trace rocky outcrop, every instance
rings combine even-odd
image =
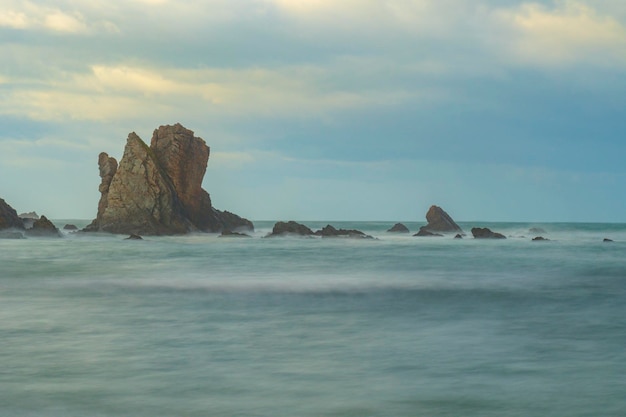
[[[310,236],[314,234],[312,230],[308,227],[302,224],[292,221],[285,222],[279,221],[274,226],[271,233],[266,237],[285,236]]]
[[[487,228],[473,228],[472,227],[471,232],[474,238],[480,238],[501,239],[506,239],[506,237],[500,233],[494,232]]]
[[[462,232],[462,230],[446,212],[440,206],[433,205],[429,209],[426,215],[427,225],[420,228],[420,232],[422,230],[434,233],[440,232],[449,233],[453,233]]]
[[[405,225],[401,223],[397,223],[389,229],[388,228],[387,232],[392,233],[408,233],[410,232],[408,228]]]
[[[163,235],[182,234],[195,231],[216,232],[239,229],[253,230],[253,223],[230,212],[216,210],[212,205],[209,194],[201,187],[209,156],[209,148],[203,139],[194,136],[194,132],[177,124],[172,126],[162,126],[155,130],[149,147],[135,132],[129,134],[122,159],[119,164],[105,153],[100,153],[99,162],[101,180],[100,189],[101,194],[97,217],[85,230],[90,231],[102,231],[124,234],[151,235]]]
[[[26,236],[45,237],[61,237],[61,234],[59,230],[46,216],[42,215],[40,218],[34,221],[32,228],[26,230]]]
[[[315,235],[320,236],[324,238],[335,237],[360,238],[364,238],[373,239],[373,236],[368,235],[361,231],[353,229],[337,229],[330,224],[315,232]]]
[[[78,228],[76,225],[72,224],[65,224],[65,227],[64,225],[63,230],[75,231],[79,229]]]
[[[0,198],[0,230],[13,228],[18,229],[24,229],[24,225],[22,219],[18,216],[16,211],[8,204],[4,200]]]

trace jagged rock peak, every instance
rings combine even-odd
[[[0,230],[5,229],[13,228],[18,229],[24,229],[24,225],[22,220],[17,214],[16,210],[11,207],[5,200],[0,198]]]
[[[182,234],[195,231],[219,232],[226,229],[231,230],[239,229],[254,230],[251,222],[232,213],[219,211],[212,207],[210,196],[201,186],[209,156],[209,148],[203,139],[194,136],[194,132],[178,124],[171,126],[162,126],[155,130],[149,147],[135,132],[129,134],[122,159],[119,164],[105,153],[101,153],[99,159],[100,175],[102,179],[100,187],[101,196],[97,217],[86,231],[105,231],[123,234],[154,235]]]
[[[427,225],[419,229],[424,230],[430,232],[462,232],[462,230],[454,221],[440,206],[432,205],[426,214]]]

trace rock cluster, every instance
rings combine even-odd
[[[432,205],[429,209],[426,215],[427,225],[420,228],[420,231],[424,231],[434,233],[442,232],[447,233],[462,233],[463,231],[445,211],[440,206]]]
[[[101,194],[96,218],[84,231],[102,231],[121,234],[160,235],[182,234],[195,231],[216,232],[241,229],[253,231],[253,224],[248,220],[229,212],[216,210],[213,206],[209,195],[201,186],[209,157],[210,150],[203,139],[194,136],[194,132],[178,124],[158,127],[154,132],[149,146],[134,132],[129,134],[122,159],[119,163],[105,153],[101,153],[98,160],[101,182],[99,189]]]
[[[321,229],[314,232],[308,227],[305,225],[292,221],[284,222],[280,221],[275,224],[271,233],[265,237],[290,236],[319,236],[323,238],[335,237],[356,238],[374,238],[371,236],[366,234],[361,231],[353,229],[337,229],[330,224]]]

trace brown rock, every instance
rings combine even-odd
[[[34,221],[32,228],[26,230],[26,236],[49,237],[61,237],[61,233],[51,221],[46,218],[43,214],[40,218]]]
[[[65,230],[78,230],[78,227],[76,225],[72,224],[67,224],[62,228]]]
[[[506,239],[506,237],[500,233],[494,232],[487,228],[473,228],[472,227],[471,232],[474,238],[481,238],[502,239]]]
[[[280,221],[275,224],[271,233],[266,237],[285,236],[291,235],[306,236],[310,236],[314,234],[312,230],[306,226],[302,224],[292,221],[284,222]]]
[[[405,225],[401,223],[397,223],[389,229],[388,228],[387,232],[392,233],[408,233],[410,232],[408,228]]]
[[[19,229],[24,229],[24,225],[22,219],[18,216],[16,211],[8,204],[4,200],[0,198],[0,230],[12,228]]]
[[[123,157],[118,166],[115,160],[104,153],[100,154],[99,164],[102,181],[100,187],[101,196],[97,218],[84,230],[150,235],[161,235],[182,234],[193,231],[217,232],[225,229],[232,230],[239,229],[254,230],[251,222],[232,213],[219,211],[212,207],[210,196],[201,186],[209,155],[209,149],[205,142],[180,124],[172,126],[162,126],[155,130],[149,147],[134,133],[129,134]]]
[[[446,212],[439,206],[433,205],[429,209],[426,215],[427,225],[419,229],[431,232],[462,232],[462,230]]]
[[[315,232],[315,234],[324,238],[333,237],[363,238],[373,239],[373,236],[367,235],[361,231],[353,229],[337,229],[331,225],[328,225],[323,228]]]

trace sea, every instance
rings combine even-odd
[[[0,416],[48,417],[131,416],[285,417],[450,416],[590,417],[626,415],[626,224],[459,222],[467,235],[463,239],[387,234],[394,222],[302,222],[315,230],[329,223],[338,228],[360,229],[376,239],[314,238],[264,238],[275,222],[259,221],[252,238],[223,238],[213,233],[125,240],[126,236],[63,232],[63,238],[0,239]],[[474,240],[469,232],[472,226],[488,227],[507,236],[506,240]],[[84,227],[86,220],[53,220],[58,227],[68,222]],[[414,234],[423,223],[405,222]],[[538,234],[550,240],[532,241]]]

